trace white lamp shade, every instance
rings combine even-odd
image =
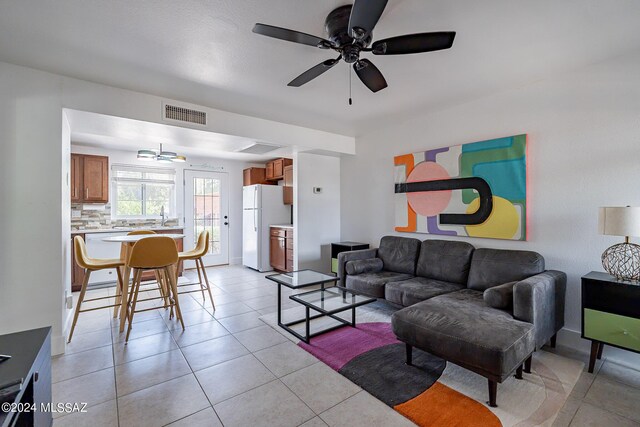
[[[640,207],[601,207],[599,210],[599,225],[598,223],[599,234],[619,236],[640,236]]]

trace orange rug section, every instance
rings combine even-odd
[[[498,417],[485,406],[478,402],[436,381],[432,387],[409,401],[395,406],[394,409],[420,426],[436,426],[459,427],[468,426],[501,427],[502,425]]]

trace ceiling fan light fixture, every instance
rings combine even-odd
[[[142,149],[137,151],[137,158],[140,160],[151,160],[155,159],[156,155],[156,152],[152,150],[146,149]]]
[[[171,160],[174,162],[181,163],[185,163],[186,161],[186,157],[181,155],[177,155],[176,157]]]

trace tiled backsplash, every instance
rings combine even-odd
[[[161,224],[161,219],[116,219],[112,220],[110,213],[111,212],[110,205],[100,205],[92,206],[91,209],[83,209],[87,206],[80,204],[71,204],[71,231],[84,230],[89,230],[108,229],[116,227],[130,227],[134,228],[143,227],[150,227],[150,228],[163,226],[178,226],[179,222],[177,218],[166,218],[165,224]]]

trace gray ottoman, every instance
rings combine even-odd
[[[497,384],[502,382],[515,371],[517,378],[522,378],[523,363],[525,372],[530,372],[531,355],[535,349],[535,333],[533,324],[516,320],[508,311],[491,308],[484,303],[482,292],[467,289],[429,299],[398,311],[392,316],[392,327],[396,337],[407,344],[407,363],[411,364],[411,347],[416,347],[488,378],[489,382],[489,405],[496,407]]]

